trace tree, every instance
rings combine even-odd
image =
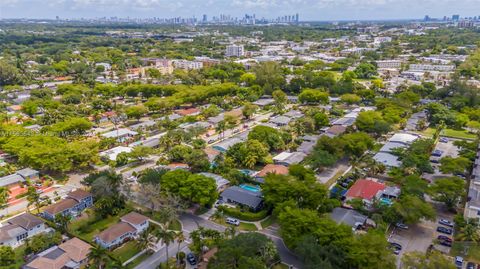
[[[278,217],[278,220],[281,228],[280,233],[283,239],[287,246],[294,249],[301,240],[302,236],[312,234],[319,228],[321,224],[321,220],[316,211],[311,210],[307,209],[301,209],[286,207],[281,212]]]
[[[315,123],[315,129],[318,130],[324,127],[329,125],[330,123],[328,116],[323,112],[318,112],[313,115],[313,119]]]
[[[458,203],[460,199],[465,193],[465,183],[462,179],[454,177],[455,178],[448,178],[438,179],[429,187],[429,192],[432,196],[433,200],[443,202],[449,209],[453,209]]]
[[[21,81],[21,75],[18,69],[14,66],[8,63],[4,60],[0,60],[0,86],[8,85],[12,85],[19,84]]]
[[[242,233],[230,239],[225,240],[219,244],[217,253],[215,254],[215,258],[208,264],[209,268],[216,269],[252,268],[253,269],[270,267],[275,263],[279,261],[279,255],[275,245],[272,241],[263,234],[255,233]]]
[[[4,208],[7,204],[10,194],[10,190],[6,187],[0,187],[0,208]]]
[[[139,105],[135,106],[131,106],[126,109],[125,112],[128,118],[133,118],[137,120],[138,121],[141,117],[147,113],[147,109],[142,105]]]
[[[394,203],[393,207],[394,211],[398,214],[403,222],[407,224],[411,224],[418,223],[422,219],[434,220],[436,215],[434,208],[428,203],[420,199],[419,197],[411,195],[403,195],[400,199]]]
[[[174,242],[175,238],[175,232],[167,229],[166,227],[160,227],[160,228],[156,230],[155,235],[157,238],[157,240],[161,240],[166,246],[165,250],[166,252],[166,260],[167,268],[169,268],[168,265],[169,260],[168,262],[169,257],[168,248],[171,243]]]
[[[39,214],[40,210],[40,194],[39,194],[34,186],[28,186],[26,196],[28,203],[27,210],[30,205],[34,204]]]
[[[276,113],[281,113],[284,111],[286,103],[287,103],[287,95],[281,90],[275,90],[272,94],[272,96],[274,100],[274,104],[276,109]]]
[[[255,84],[256,78],[255,74],[251,73],[245,73],[240,77],[240,81],[245,83],[247,87],[253,85],[254,82]]]
[[[265,94],[271,94],[276,88],[281,88],[286,85],[285,80],[282,69],[280,64],[275,62],[264,62],[255,66],[254,71],[255,76],[257,84],[263,87]]]
[[[349,105],[356,104],[360,102],[361,101],[361,97],[355,94],[348,94],[348,93],[340,96],[341,101]]]
[[[355,122],[355,124],[360,131],[364,131],[369,133],[373,133],[379,135],[386,133],[390,130],[390,124],[385,121],[380,112],[376,111],[364,111],[360,112]]]
[[[106,249],[98,245],[94,245],[90,250],[88,257],[90,263],[96,265],[100,269],[104,268],[105,264],[110,261],[108,254]]]
[[[329,100],[329,94],[326,92],[321,90],[311,89],[305,89],[299,94],[298,98],[300,103],[315,104],[321,103],[322,104],[327,104]]]
[[[66,233],[68,230],[68,226],[70,222],[72,219],[71,215],[67,214],[62,214],[60,213],[55,216],[55,222],[57,225],[57,226],[62,233]]]
[[[232,159],[233,161],[241,166],[244,166],[248,168],[252,168],[258,163],[265,163],[265,159],[268,155],[268,150],[266,146],[257,140],[253,139],[250,139],[246,142],[238,143],[229,148],[227,152],[226,151],[226,156]]]
[[[259,125],[260,126],[256,126],[249,132],[248,137],[249,140],[256,140],[267,146],[269,150],[280,150],[284,148],[285,144],[279,131],[271,127],[267,126]]]
[[[140,162],[143,162],[147,156],[148,156],[153,153],[154,150],[152,148],[144,146],[137,146],[133,148],[131,152],[128,153],[128,156]]]
[[[211,205],[217,199],[218,195],[216,188],[216,184],[214,179],[198,174],[192,174],[189,172],[181,170],[174,170],[166,173],[161,180],[161,184],[164,190],[172,194],[178,195],[182,198],[187,200],[192,203],[197,203],[203,206]]]
[[[178,245],[177,248],[177,253],[180,253],[180,247],[181,243],[183,243],[186,239],[186,238],[183,232],[181,231],[179,231],[176,235],[176,240]],[[180,257],[178,255],[177,258],[178,263],[182,262],[181,261]]]
[[[455,158],[448,156],[441,158],[440,161],[440,171],[445,174],[450,174],[448,173],[457,174],[463,174],[471,165],[471,161],[468,159],[464,157],[459,157]]]
[[[393,269],[397,267],[396,266],[395,258],[393,254],[389,248],[389,244],[386,239],[384,233],[377,231],[371,230],[364,234],[359,236],[353,243],[352,249],[348,255],[348,257],[352,262],[354,268],[389,268]]]
[[[153,251],[155,249],[156,243],[155,236],[154,238],[153,233],[154,229],[152,227],[154,226],[149,226],[146,230],[142,232],[136,242],[139,249],[146,249],[148,253],[149,252]]]
[[[30,100],[28,100],[22,103],[22,110],[23,112],[31,117],[33,117],[38,111],[38,106],[37,102]]]
[[[433,251],[428,253],[424,253],[416,251],[413,252],[405,253],[402,259],[402,268],[409,269],[420,269],[418,268],[427,269],[453,269],[458,268],[453,264],[452,260],[444,256],[441,252],[437,251]]]
[[[259,107],[255,105],[250,103],[245,103],[242,109],[242,113],[243,115],[246,119],[250,119],[254,114],[258,108]]]
[[[8,266],[14,263],[15,261],[15,254],[11,246],[0,246],[0,265],[3,266]]]
[[[369,79],[376,75],[377,73],[377,69],[375,65],[369,63],[363,62],[365,63],[360,63],[355,69],[354,71],[357,77],[363,79]]]
[[[456,239],[462,241],[468,241],[478,243],[480,242],[480,225],[478,219],[472,219],[474,218],[466,220],[462,225],[457,225],[458,227],[457,229],[458,231],[456,235]]]

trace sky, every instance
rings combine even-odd
[[[480,16],[480,0],[0,0],[0,18],[29,18],[54,19],[56,15],[62,18],[82,18],[115,17],[146,18],[157,17],[161,18],[182,17],[193,17],[202,18],[202,14],[207,14],[208,18],[222,14],[227,14],[236,17],[242,17],[246,14],[256,14],[256,18],[275,18],[279,16],[299,13],[301,21],[363,20],[415,19],[422,18],[426,15],[441,18],[455,14],[459,14],[463,17]]]

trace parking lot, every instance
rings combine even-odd
[[[416,251],[424,252],[433,244],[434,248],[448,255],[450,251],[450,247],[443,246],[438,244],[434,244],[435,241],[439,235],[444,235],[452,238],[452,235],[448,235],[437,232],[436,228],[443,225],[438,224],[439,220],[442,219],[453,220],[453,215],[447,211],[439,204],[435,203],[434,206],[437,212],[437,217],[435,221],[423,221],[414,225],[409,225],[409,229],[402,229],[392,226],[389,234],[388,241],[400,244],[402,247],[401,253],[397,256],[397,265],[400,266],[401,258],[405,253]]]
[[[453,175],[446,175],[440,172],[439,167],[440,166],[439,162],[441,158],[447,157],[451,157],[455,158],[459,156],[459,148],[452,143],[457,140],[449,138],[444,142],[439,141],[436,145],[434,149],[430,158],[432,167],[434,168],[434,173],[430,174],[424,173],[422,177],[432,182],[436,179]],[[441,156],[434,156],[436,152],[441,152]],[[447,139],[442,137],[441,136],[440,140]]]

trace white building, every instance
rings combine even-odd
[[[244,46],[242,45],[228,45],[226,48],[226,54],[224,54],[228,57],[242,57],[245,55]]]
[[[423,64],[412,64],[409,66],[409,70],[412,71],[440,71],[447,72],[454,71],[455,69],[455,65],[441,65]]]
[[[179,69],[192,70],[199,69],[203,68],[203,62],[196,61],[180,60],[174,60],[173,63],[174,67]]]
[[[397,60],[378,60],[380,61],[376,61],[377,67],[381,69],[387,69],[400,68],[401,66],[401,61]]]

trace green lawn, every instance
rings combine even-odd
[[[131,258],[139,252],[141,251],[136,244],[136,241],[130,241],[112,251],[112,256],[120,260],[122,263],[126,261]]]
[[[106,218],[100,219],[96,219],[92,210],[87,210],[89,216],[74,221],[69,225],[69,229],[71,233],[80,238],[88,242],[92,242],[94,236],[116,223],[119,222],[120,217],[128,213],[131,209],[126,209],[115,216],[110,216]]]
[[[476,263],[480,263],[480,246],[479,244],[475,244],[463,242],[455,241],[451,249],[450,254],[452,256],[460,256],[464,257],[467,261],[475,262]]]
[[[149,254],[145,253],[144,253],[128,264],[123,268],[128,269],[132,269],[134,268],[150,256]]]
[[[469,131],[463,130],[445,129],[441,132],[441,136],[460,139],[468,139],[472,140],[477,138],[477,135],[467,132]],[[435,128],[430,128],[430,127],[420,132],[419,133],[427,137],[432,137],[436,130]]]
[[[171,223],[170,224],[168,228],[171,230],[177,231],[181,231],[182,230],[182,226],[179,220],[175,220]]]
[[[274,222],[275,224],[275,218],[271,216],[269,216],[269,217],[262,221],[261,220],[261,224],[262,228],[265,228],[273,224]]]

